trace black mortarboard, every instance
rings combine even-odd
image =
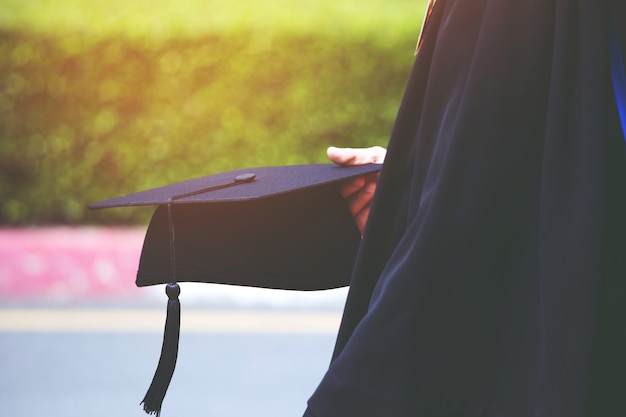
[[[162,402],[173,373],[177,355],[180,313],[178,280],[283,289],[312,290],[335,288],[348,285],[360,237],[347,205],[339,191],[339,183],[345,180],[378,172],[381,166],[377,164],[343,167],[331,163],[257,168],[232,171],[181,182],[89,205],[91,209],[131,206],[153,205],[158,206],[148,227],[139,264],[136,285],[143,286],[167,283],[168,309],[161,359],[150,388],[143,401],[145,412],[159,414]]]

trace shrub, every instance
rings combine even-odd
[[[42,224],[143,223],[152,210],[126,209],[102,213],[85,211],[88,203],[186,179],[232,169],[257,166],[325,162],[325,148],[330,145],[349,146],[385,145],[413,59],[411,51],[415,38],[399,31],[397,39],[376,37],[376,33],[275,33],[239,31],[157,39],[114,35],[95,37],[4,29],[0,39],[0,127],[0,223],[7,225]]]

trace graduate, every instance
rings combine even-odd
[[[626,187],[626,148],[620,115],[624,113],[624,53],[626,49],[626,3],[622,0],[442,0],[430,5],[416,59],[387,149],[328,149],[330,159],[346,165],[385,161],[377,183],[373,177],[351,182],[343,190],[363,235],[339,334],[328,371],[309,401],[305,417],[614,417],[626,415]]]

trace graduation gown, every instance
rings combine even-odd
[[[624,52],[626,16],[623,0],[438,0],[431,13],[388,146],[388,152],[358,257],[331,365],[311,399],[305,415],[317,417],[470,417],[608,417],[625,415],[626,327],[626,224],[626,153],[611,80],[609,61],[609,37],[612,18]]]

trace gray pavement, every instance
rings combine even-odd
[[[160,332],[137,333],[83,332],[0,332],[0,417],[27,417],[42,415],[58,417],[99,416],[145,416],[139,404],[149,385],[157,363],[162,337]],[[330,357],[335,336],[330,333],[303,334],[299,333],[239,333],[185,332],[181,335],[178,364],[163,406],[162,417],[206,417],[286,417],[301,416],[307,399],[321,378]]]

